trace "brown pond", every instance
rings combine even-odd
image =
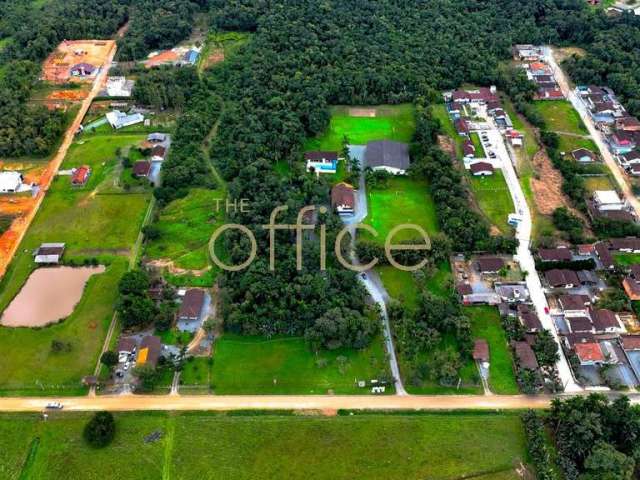
[[[81,299],[86,282],[94,274],[105,272],[104,266],[86,267],[56,267],[38,268],[30,276],[21,290],[9,305],[0,318],[0,325],[11,327],[33,327],[46,325],[68,317],[73,311],[75,306]]]

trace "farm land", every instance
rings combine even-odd
[[[100,449],[90,448],[82,438],[82,430],[91,414],[54,414],[44,423],[37,415],[17,414],[0,415],[0,445],[4,453],[0,459],[0,473],[9,480],[22,478],[55,479],[59,478],[91,480],[104,478],[105,470],[121,480],[139,480],[151,478],[182,478],[243,479],[269,476],[296,479],[314,478],[322,471],[322,478],[349,479],[358,471],[358,478],[373,480],[395,478],[470,478],[481,480],[516,480],[521,478],[515,470],[527,460],[524,435],[519,415],[515,413],[465,413],[361,414],[348,412],[332,417],[302,415],[291,412],[269,413],[238,412],[234,414],[146,412],[116,414],[117,435],[110,446]]]

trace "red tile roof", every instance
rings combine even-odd
[[[581,362],[601,362],[605,360],[604,355],[600,346],[597,342],[588,342],[584,343],[576,343],[574,347],[576,354]]]
[[[474,347],[472,355],[473,359],[484,362],[488,362],[490,357],[489,356],[489,346],[486,340],[482,339],[476,339],[474,343]]]
[[[90,169],[87,165],[83,165],[75,170],[76,171],[72,174],[72,178],[71,180],[72,184],[77,185],[84,185],[87,181],[90,173]]]

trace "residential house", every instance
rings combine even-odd
[[[127,114],[118,110],[114,110],[107,113],[106,118],[111,127],[115,129],[118,129],[140,123],[144,122],[144,117],[141,113]]]
[[[140,160],[135,162],[132,168],[132,172],[133,176],[138,177],[148,177],[151,170],[151,162],[144,160]]]
[[[564,95],[561,90],[557,87],[547,87],[539,89],[538,93],[536,98],[540,100],[560,100],[564,99]]]
[[[204,290],[193,288],[186,291],[181,303],[177,316],[178,324],[178,329],[182,331],[189,331],[194,332],[200,327],[204,313],[205,299],[205,294]]]
[[[505,135],[506,137],[510,142],[513,147],[522,147],[524,142],[524,135],[516,130],[511,129],[507,131]]]
[[[454,127],[458,135],[468,137],[469,135],[469,127],[467,121],[463,118],[455,118],[454,121]]]
[[[628,276],[623,279],[622,284],[624,290],[630,300],[635,301],[640,300],[640,282],[634,278]]]
[[[587,270],[580,270],[576,272],[580,285],[585,286],[596,286],[599,282],[598,276],[593,271]]]
[[[356,200],[354,187],[346,182],[340,182],[331,189],[331,207],[340,215],[350,215],[354,213]]]
[[[519,304],[527,302],[530,300],[530,295],[525,282],[511,282],[507,283],[499,282],[495,282],[494,287],[496,294],[500,296],[501,301],[506,304]]]
[[[503,259],[499,257],[492,257],[488,256],[486,257],[481,257],[476,260],[476,266],[479,272],[483,274],[497,274],[501,269],[505,267],[505,263]]]
[[[15,193],[19,191],[22,185],[24,180],[23,176],[20,172],[14,171],[0,171],[0,193]]]
[[[603,101],[599,102],[594,102],[591,106],[589,112],[594,121],[598,123],[613,124],[620,111],[617,104],[611,101]]]
[[[594,333],[595,331],[592,321],[589,317],[585,316],[578,316],[574,317],[569,317],[565,319],[565,321],[570,333]]]
[[[627,168],[633,165],[640,163],[640,151],[636,150],[632,150],[632,151],[625,153],[617,155],[617,159],[619,163],[622,167]]]
[[[636,237],[624,237],[622,238],[614,238],[610,239],[610,250],[626,253],[640,253],[640,238]]]
[[[472,354],[473,359],[478,362],[485,363],[489,363],[490,358],[489,351],[489,345],[485,339],[476,339],[474,342],[474,348]]]
[[[338,153],[334,151],[311,151],[304,154],[304,158],[306,162],[306,171],[315,173],[318,175],[322,173],[334,174],[337,170]]]
[[[164,160],[166,156],[166,147],[165,147],[161,145],[156,145],[152,148],[151,153],[151,160],[154,161],[164,161]]]
[[[564,269],[552,269],[544,272],[544,277],[548,285],[553,288],[563,288],[567,289],[576,287],[580,285],[580,282],[578,276],[575,271]]]
[[[596,190],[593,195],[593,200],[595,208],[600,212],[607,211],[616,211],[628,209],[628,205],[625,199],[621,199],[617,192],[613,190],[609,190],[605,191],[601,190]]]
[[[474,158],[476,149],[471,140],[467,138],[467,139],[464,140],[463,145],[463,153],[465,158]]]
[[[451,98],[453,102],[457,101],[463,103],[486,103],[492,101],[499,101],[499,97],[497,95],[497,91],[495,86],[489,87],[491,88],[482,87],[476,90],[457,90],[453,92]]]
[[[134,337],[120,337],[117,346],[116,351],[119,357],[119,362],[122,363],[128,361],[129,356],[135,354],[137,347],[137,343]]]
[[[612,255],[610,252],[608,244],[605,242],[599,242],[594,245],[594,250],[604,269],[612,269],[616,266]]]
[[[65,248],[65,243],[42,243],[39,247],[34,253],[34,260],[36,264],[58,264],[63,256]]]
[[[90,167],[86,165],[77,168],[72,171],[71,182],[72,186],[82,186],[86,184],[91,173]]]
[[[594,328],[596,333],[624,333],[626,330],[615,313],[607,309],[594,309],[591,316]]]
[[[540,248],[538,251],[538,255],[542,261],[547,262],[566,262],[571,261],[572,257],[572,253],[570,249],[561,245],[560,247],[550,248]]]
[[[515,45],[513,48],[514,59],[523,62],[532,62],[540,60],[543,56],[543,52],[541,47],[536,46],[532,45]]]
[[[591,257],[595,252],[594,244],[580,244],[578,245],[577,246],[577,256],[582,257]]]
[[[532,306],[525,304],[520,304],[517,309],[518,315],[519,320],[524,327],[528,333],[536,333],[542,331],[543,327],[537,314]]]
[[[629,131],[640,131],[640,121],[635,117],[629,116],[625,116],[620,118],[616,119],[615,125],[618,130]]]
[[[471,164],[469,168],[472,175],[475,176],[486,176],[493,175],[494,171],[494,168],[492,164],[488,162],[484,162],[480,161],[481,162],[476,162]]]
[[[595,154],[589,150],[584,148],[579,148],[571,152],[571,156],[572,156],[574,160],[580,163],[587,163],[596,161],[597,158]]]
[[[408,145],[400,142],[385,140],[380,141],[372,141],[367,144],[364,157],[364,165],[373,169],[374,171],[381,170],[387,171],[388,173],[401,175],[405,174],[410,165]]]
[[[606,358],[599,343],[596,341],[585,341],[583,342],[578,342],[573,345],[573,350],[581,366],[590,366],[599,365],[605,363]]]
[[[147,335],[142,340],[137,353],[136,366],[149,365],[155,368],[157,365],[160,355],[162,347],[161,340],[159,337],[152,335]]]
[[[565,317],[588,317],[589,313],[589,307],[591,304],[591,300],[587,295],[575,294],[564,294],[559,297],[559,303],[561,308],[564,313]]]
[[[637,144],[635,135],[631,132],[617,130],[607,137],[607,140],[612,151],[616,154],[624,154],[630,152],[636,148]]]
[[[516,341],[512,343],[518,364],[521,368],[526,369],[533,370],[537,370],[539,366],[534,352],[529,344],[525,341]]]
[[[640,335],[634,335],[626,334],[620,336],[620,342],[622,347],[624,351],[640,351]]]
[[[153,132],[155,133],[150,133],[147,137],[147,141],[151,143],[160,143],[164,142],[167,138],[166,134],[157,132]]]

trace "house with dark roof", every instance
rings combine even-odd
[[[65,243],[42,243],[39,247],[34,253],[34,260],[36,264],[58,264],[63,256],[65,248]]]
[[[165,147],[161,145],[156,145],[152,148],[151,153],[151,157],[152,161],[162,161],[165,159],[166,155],[166,147]]]
[[[605,242],[599,242],[594,245],[594,250],[604,269],[608,269],[609,270],[615,268],[615,265],[613,257],[609,249],[609,245]]]
[[[500,101],[496,92],[496,88],[492,86],[492,88],[482,87],[476,90],[457,90],[452,93],[451,100],[464,103],[484,103],[496,101]]]
[[[538,316],[532,306],[524,304],[520,304],[517,309],[518,315],[520,322],[529,333],[536,333],[542,331],[543,327]]]
[[[598,284],[599,280],[597,275],[593,271],[587,270],[580,270],[576,272],[580,285],[585,286],[594,286]]]
[[[618,154],[625,154],[635,149],[637,145],[636,139],[632,132],[628,132],[620,130],[617,130],[607,137],[607,142],[608,142],[613,153]]]
[[[464,140],[463,145],[463,153],[465,158],[474,158],[476,149],[471,140],[467,138],[467,139]]]
[[[620,341],[622,348],[626,351],[640,351],[640,335],[630,335],[620,335]]]
[[[532,370],[537,370],[539,366],[534,352],[529,344],[525,341],[513,341],[512,344],[515,354],[518,365],[522,368]]]
[[[570,333],[594,333],[595,331],[594,327],[590,318],[586,316],[578,316],[574,317],[569,317],[565,319],[568,328]]]
[[[567,289],[579,286],[580,282],[576,272],[568,269],[552,269],[544,272],[544,277],[547,284],[553,288],[563,288]]]
[[[410,165],[408,145],[404,143],[387,140],[372,141],[367,144],[364,156],[364,166],[369,167],[375,171],[380,170],[388,171],[388,173],[401,175],[405,174]]]
[[[623,238],[614,238],[610,239],[610,250],[626,253],[640,253],[640,238],[636,237],[625,237]]]
[[[177,326],[180,331],[188,331],[195,332],[200,326],[202,322],[204,314],[206,300],[205,291],[201,289],[191,288],[186,291],[179,308],[177,316]]]
[[[473,359],[478,362],[488,363],[490,359],[489,350],[489,345],[485,339],[476,339],[474,342],[474,348],[472,354]]]
[[[80,77],[85,77],[94,75],[98,69],[96,67],[90,64],[86,63],[80,63],[75,65],[70,68],[69,72],[71,76]]]
[[[332,187],[331,192],[331,207],[340,215],[350,215],[354,213],[356,199],[354,187],[346,182],[340,182]]]
[[[136,177],[147,177],[151,170],[151,162],[144,160],[140,160],[135,162],[132,168],[132,175]]]
[[[503,259],[499,257],[492,257],[488,256],[486,257],[481,257],[476,260],[476,266],[479,272],[483,274],[496,274],[506,265]]]
[[[469,168],[472,175],[475,176],[486,176],[493,175],[494,171],[494,168],[492,164],[488,162],[484,162],[480,161],[481,162],[476,162],[471,164]]]
[[[565,294],[560,296],[558,300],[561,308],[564,313],[565,317],[575,316],[576,317],[588,317],[589,313],[588,311],[591,304],[591,300],[587,295],[575,294]]]
[[[593,325],[596,333],[624,333],[626,330],[615,313],[607,309],[595,309],[591,316]]]
[[[572,254],[570,249],[566,247],[556,247],[554,248],[540,248],[538,251],[538,255],[542,261],[549,262],[571,261],[572,257]]]
[[[616,127],[618,130],[629,131],[640,131],[640,121],[635,117],[629,116],[625,116],[620,118],[616,119]]]
[[[636,150],[632,150],[632,151],[625,153],[617,155],[618,161],[623,168],[629,168],[633,165],[640,164],[640,151]]]
[[[454,121],[454,127],[458,135],[468,137],[469,135],[469,129],[467,121],[463,118],[455,118]]]

